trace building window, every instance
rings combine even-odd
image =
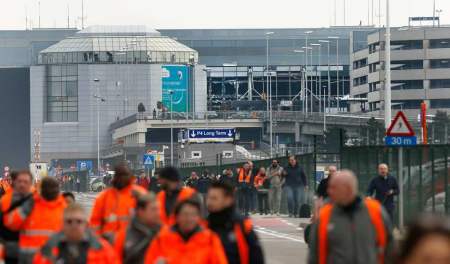
[[[423,80],[397,80],[391,82],[392,90],[398,90],[417,89],[423,89]]]
[[[353,69],[357,69],[367,66],[367,58],[366,58],[356,61],[353,62]]]
[[[368,80],[367,76],[361,76],[363,77],[355,78],[353,80],[353,86],[357,86],[367,84],[367,80]]]
[[[450,59],[436,59],[434,60],[430,60],[430,67],[434,69],[439,68],[450,68]]]
[[[392,109],[400,110],[407,109],[420,109],[420,108],[422,101],[423,100],[393,100],[392,103]]]
[[[423,61],[421,60],[404,60],[400,61],[393,61],[391,62],[392,68],[392,70],[400,70],[419,69],[423,69]]]
[[[369,65],[369,72],[372,73],[378,71],[379,71],[380,67],[380,63],[378,61],[377,63],[373,63]]]
[[[394,50],[406,50],[419,49],[423,49],[423,41],[421,40],[408,40],[406,41],[391,41],[391,49]]]
[[[191,154],[191,159],[201,159],[202,157],[202,152],[200,151],[192,151]]]
[[[369,47],[369,54],[375,53],[375,52],[379,51],[380,47],[380,43],[373,43],[375,44],[370,44]]]
[[[450,48],[450,39],[432,39],[434,40],[430,40],[430,49]]]
[[[233,151],[223,151],[222,156],[223,154],[223,158],[228,158],[226,159],[233,158]]]
[[[77,65],[51,65],[53,66],[47,66],[47,117],[46,122],[78,122],[78,85],[77,78],[78,74],[77,69]]]
[[[434,80],[430,80],[430,88],[433,89],[446,88],[450,88],[450,79],[436,79]]]
[[[430,108],[450,108],[450,99],[436,99],[434,100],[430,100]]]
[[[369,83],[369,92],[371,92],[378,91],[379,89],[380,82],[375,82],[373,83]]]

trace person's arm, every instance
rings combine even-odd
[[[101,231],[103,223],[103,214],[104,208],[103,208],[105,203],[104,200],[105,200],[106,192],[102,192],[97,198],[95,201],[90,220],[90,225],[92,229],[97,235],[101,235]]]
[[[384,259],[385,259],[387,264],[394,263],[393,260],[395,246],[395,242],[393,236],[393,226],[389,216],[384,207],[381,207],[382,211],[382,216],[385,228],[387,238],[387,242],[386,247],[384,253],[385,254]]]
[[[300,176],[303,183],[305,187],[308,187],[308,183],[306,175],[303,169],[304,168],[300,168]]]
[[[216,234],[212,233],[213,237],[212,238],[212,250],[210,251],[211,257],[211,262],[209,263],[216,264],[227,264],[228,262],[223,246],[220,239],[219,238]],[[251,261],[248,263],[252,263]]]
[[[252,229],[247,236],[247,241],[249,249],[249,263],[256,264],[263,264],[265,263],[263,250],[258,238],[254,230]]]
[[[318,246],[318,227],[317,223],[319,222],[314,223],[316,224],[312,224],[310,233],[309,242],[308,246],[309,246],[308,264],[317,264],[318,262]]]
[[[29,198],[31,199],[26,200],[23,204],[10,212],[5,214],[4,217],[4,223],[5,227],[14,231],[20,230],[22,226],[25,222],[28,217],[31,213],[33,209],[34,205],[34,198]]]
[[[367,190],[367,196],[372,197],[375,191],[375,184],[374,180],[376,179],[372,179],[369,184],[369,186]]]

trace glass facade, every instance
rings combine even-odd
[[[423,80],[397,80],[391,82],[392,84],[392,90],[399,90],[418,89],[423,89]]]
[[[397,110],[408,109],[420,109],[421,104],[422,102],[422,100],[392,100],[392,108]]]
[[[450,48],[450,39],[432,39],[434,40],[430,40],[430,49],[448,48]]]
[[[391,61],[392,69],[393,70],[402,70],[419,69],[423,69],[423,61],[421,60],[403,60],[401,61]]]
[[[423,49],[423,40],[407,40],[403,41],[391,41],[391,49],[394,50],[408,50],[419,49]]]
[[[430,80],[430,88],[433,89],[446,88],[450,88],[450,79],[433,79],[435,80]]]
[[[47,83],[47,105],[46,110],[47,115],[46,122],[78,122],[78,69],[77,65],[52,65],[46,67],[47,77],[46,75]]]
[[[192,64],[198,62],[198,53],[194,50],[180,43],[173,39],[166,37],[126,36],[107,36],[89,37],[84,36],[65,39],[41,52],[38,62],[40,64],[79,64],[88,63],[86,64],[100,63],[104,64],[113,63],[119,64],[124,63],[133,63],[137,64],[146,63],[161,63]]]
[[[430,67],[434,69],[439,68],[450,68],[450,59],[433,59],[435,60],[430,60]]]
[[[450,99],[436,99],[434,100],[430,100],[430,108],[450,108]]]

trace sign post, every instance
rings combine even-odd
[[[404,194],[403,187],[404,183],[403,174],[403,146],[412,146],[417,144],[417,139],[415,135],[414,131],[411,126],[403,112],[399,111],[394,119],[391,123],[386,133],[385,144],[388,146],[398,146],[398,170],[399,192],[399,225],[400,229],[404,229]]]

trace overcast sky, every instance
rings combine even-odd
[[[337,25],[344,25],[344,1],[346,5],[346,25],[358,25],[361,21],[365,26],[368,22],[368,5],[372,0],[217,0],[85,0],[86,25],[131,25],[142,24],[155,28],[239,28],[326,27],[334,24],[334,3],[337,2]],[[25,29],[26,15],[33,27],[38,27],[38,1],[41,7],[41,27],[67,27],[67,5],[70,10],[70,27],[76,26],[81,27],[81,0],[0,0],[0,29]],[[392,24],[396,26],[407,25],[409,16],[432,16],[433,10],[433,0],[391,0],[391,10]],[[441,18],[443,24],[450,24],[450,0],[436,0],[437,9],[442,9]],[[381,12],[383,26],[385,19],[385,0],[377,0],[373,0],[375,6],[374,13],[374,23],[378,24],[378,16]],[[377,10],[379,1],[382,5],[382,11]]]

